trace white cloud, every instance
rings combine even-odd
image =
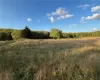
[[[49,17],[52,17],[56,19],[54,20],[57,20],[69,18],[73,17],[73,15],[69,14],[68,11],[65,10],[65,8],[57,8],[55,12],[52,12],[46,15]]]
[[[77,24],[69,24],[69,27],[67,28],[75,28]]]
[[[81,21],[84,21],[85,17],[83,17],[82,16]]]
[[[96,20],[100,20],[100,13],[96,13],[91,16],[86,17],[85,19],[87,20],[91,20],[95,19]]]
[[[100,12],[100,6],[96,6],[91,8],[91,12]]]
[[[89,4],[85,4],[83,5],[79,5],[78,8],[82,8],[85,9],[91,6]]]
[[[100,11],[100,6],[96,6],[91,8],[91,12],[99,12],[99,13],[94,13],[92,16],[82,17],[80,22],[83,23],[87,23],[83,21],[86,20],[100,20]]]
[[[94,28],[91,30],[95,31],[99,29],[98,28]]]
[[[64,9],[66,8],[59,8],[57,9],[55,10],[57,11],[50,13],[52,14],[46,14],[49,16],[60,15],[64,15],[68,13],[69,12]]]
[[[30,18],[27,19],[28,22],[32,22],[32,19]]]
[[[96,13],[91,16],[86,17],[82,17],[80,22],[83,24],[86,24],[85,20],[100,20],[100,13]]]
[[[80,24],[86,24],[85,20],[84,22],[85,18],[86,17],[82,17],[80,22],[82,23]]]
[[[73,17],[73,15],[67,14],[65,15],[64,15],[57,17],[58,20],[62,19],[69,18]]]
[[[52,17],[49,18],[51,22],[52,24],[54,22],[54,18]]]

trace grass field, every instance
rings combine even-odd
[[[50,40],[29,40],[25,39],[16,41],[1,41],[0,44],[0,80],[100,80],[100,39],[98,38],[86,38],[82,39],[68,39]]]

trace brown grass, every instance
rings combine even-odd
[[[24,39],[16,41],[1,41],[0,44],[0,80],[100,80],[100,42],[99,38],[83,38],[79,39],[64,39],[50,40],[52,39],[44,40],[32,40]]]

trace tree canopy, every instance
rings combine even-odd
[[[62,32],[61,30],[54,28],[52,28],[50,32],[50,37],[55,38],[61,38]]]
[[[23,38],[27,38],[31,39],[32,38],[32,34],[30,29],[26,26],[25,29],[22,30],[22,34],[21,32]]]
[[[100,31],[87,32],[83,32],[71,33],[72,32],[68,33],[66,31],[66,33],[61,31],[61,30],[54,28],[52,28],[50,32],[46,31],[32,31],[26,26],[23,30],[19,30],[9,29],[0,29],[0,40],[14,40],[22,38],[35,39],[47,39],[54,38],[52,39],[66,38],[73,38],[88,37],[100,37]]]

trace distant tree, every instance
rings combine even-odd
[[[23,38],[27,38],[31,39],[32,38],[32,34],[30,29],[26,26],[25,29],[22,30],[22,34],[21,32]]]
[[[50,37],[54,38],[52,39],[57,38],[61,38],[62,34],[62,31],[58,29],[54,28],[52,28],[50,32]]]

